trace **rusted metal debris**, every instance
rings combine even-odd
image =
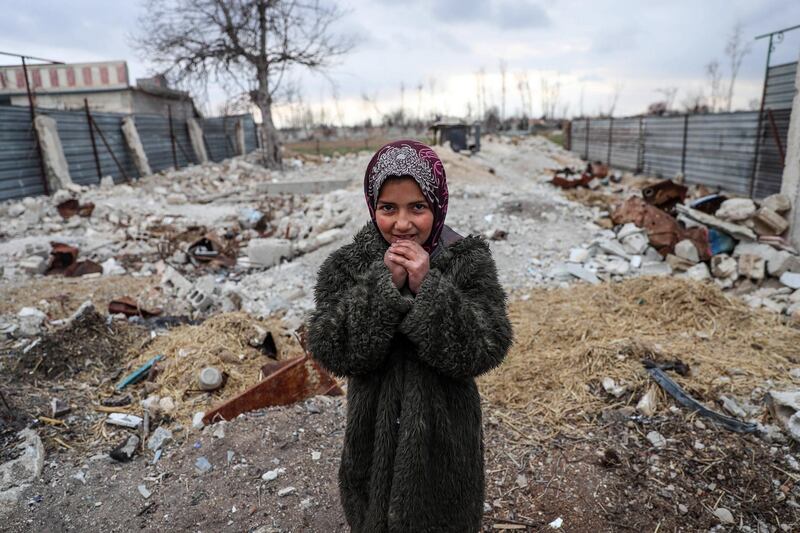
[[[109,303],[108,310],[109,314],[123,314],[128,317],[133,316],[140,316],[144,318],[148,318],[162,314],[162,309],[156,308],[150,310],[142,308],[133,298],[126,296],[114,300]]]
[[[578,178],[571,178],[578,173],[574,169],[567,167],[555,171],[550,183],[564,189],[568,189],[580,187],[587,187],[590,182],[595,179],[603,179],[607,177],[609,173],[609,166],[598,161],[588,163],[584,172],[582,172]]]
[[[51,242],[50,262],[46,274],[49,275],[61,274],[67,277],[78,277],[95,273],[102,273],[102,266],[95,262],[90,260],[77,261],[79,250],[78,248],[63,243]]]
[[[236,264],[236,257],[229,252],[223,245],[214,233],[210,232],[193,243],[188,250],[188,255],[195,264],[209,264],[213,266],[232,267]]]
[[[684,201],[688,192],[688,188],[682,185],[675,183],[670,180],[665,180],[642,189],[642,194],[646,202],[668,212],[672,212],[675,205]]]
[[[615,225],[631,223],[646,230],[650,244],[663,256],[673,253],[675,245],[682,240],[689,239],[694,243],[698,251],[701,261],[708,261],[712,255],[710,247],[707,228],[703,227],[685,228],[672,216],[666,212],[647,203],[643,199],[636,197],[630,197],[612,213],[611,218]]]
[[[77,199],[70,199],[63,202],[56,207],[60,215],[65,219],[71,218],[73,216],[78,215],[82,217],[90,217],[94,210],[95,206],[92,202],[88,202],[85,204],[80,204]]]
[[[312,359],[307,354],[290,360],[270,363],[264,367],[269,374],[259,383],[232,399],[206,413],[202,421],[207,425],[222,420],[230,420],[243,413],[267,407],[292,404],[315,395],[328,395],[333,396],[342,395],[343,391],[335,379],[325,371]]]

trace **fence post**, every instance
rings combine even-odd
[[[586,121],[585,145],[585,155],[584,159],[588,161],[589,157],[589,135],[590,123],[590,119],[587,118]]]
[[[613,117],[610,117],[609,122],[608,145],[607,155],[607,159],[606,163],[610,168],[611,164],[612,143],[613,141],[613,121],[614,121]]]
[[[36,128],[35,123],[36,114],[33,94],[30,85],[26,61],[24,55],[22,58],[23,75],[24,74],[26,90],[29,103],[31,121],[31,125],[39,157],[39,163],[41,176],[41,180],[45,194],[50,196],[50,189],[45,169],[44,156],[38,131]]]
[[[84,97],[84,105],[91,142],[96,169],[97,170],[98,180],[100,183],[102,180],[102,172],[98,154],[94,132],[94,129],[92,123],[92,119],[89,108],[88,99]]]
[[[173,129],[173,122],[172,117],[171,106],[168,106],[168,120],[170,137],[171,141],[171,145],[174,167],[177,171],[178,167],[176,148],[176,144],[175,137]]]
[[[682,145],[681,168],[681,175],[682,173],[685,181],[685,169],[687,146],[689,116],[688,112],[684,117],[683,140]]]

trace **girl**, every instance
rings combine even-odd
[[[478,237],[462,238],[443,224],[449,199],[443,164],[432,149],[417,141],[403,140],[382,146],[369,163],[364,179],[365,195],[372,222],[361,229],[352,242],[333,253],[320,268],[315,292],[316,308],[309,322],[309,344],[315,359],[334,374],[348,377],[348,415],[339,475],[340,496],[347,520],[354,533],[473,532],[480,530],[484,496],[483,447],[480,400],[474,378],[500,364],[512,342],[512,333],[506,310],[506,295],[500,287],[488,245]]]

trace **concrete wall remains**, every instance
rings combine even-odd
[[[58,190],[68,188],[73,185],[69,172],[69,168],[64,153],[58,132],[56,122],[53,118],[42,115],[36,115],[34,122],[40,144],[47,182],[51,194]]]
[[[237,154],[242,155],[246,154],[245,132],[244,123],[241,118],[236,121],[235,126],[235,137]]]
[[[134,112],[130,91],[121,90],[98,93],[39,94],[36,95],[36,106],[45,109],[70,110],[84,110],[84,97],[88,100],[92,112],[116,112],[129,114]],[[29,107],[29,103],[26,95],[11,96],[11,104],[15,106]]]
[[[204,163],[208,162],[208,156],[205,145],[203,135],[203,129],[194,117],[187,119],[187,127],[192,147],[199,163]]]
[[[133,117],[123,117],[121,126],[126,143],[138,172],[142,176],[152,174],[150,165],[139,136]]]

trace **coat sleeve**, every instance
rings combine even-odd
[[[332,373],[343,377],[367,374],[379,368],[385,359],[400,322],[411,306],[411,298],[403,296],[394,286],[388,269],[382,261],[375,261],[362,273],[354,276],[346,272],[334,253],[320,268],[315,293],[316,308],[309,321],[309,347],[313,357]]]
[[[487,245],[481,242],[478,248],[464,257],[454,258],[453,271],[446,274],[435,268],[431,268],[422,283],[411,309],[400,325],[400,330],[416,345],[418,358],[441,373],[455,378],[474,377],[486,372],[500,364],[511,345],[513,333],[506,311],[506,296],[497,278],[496,268]]]

